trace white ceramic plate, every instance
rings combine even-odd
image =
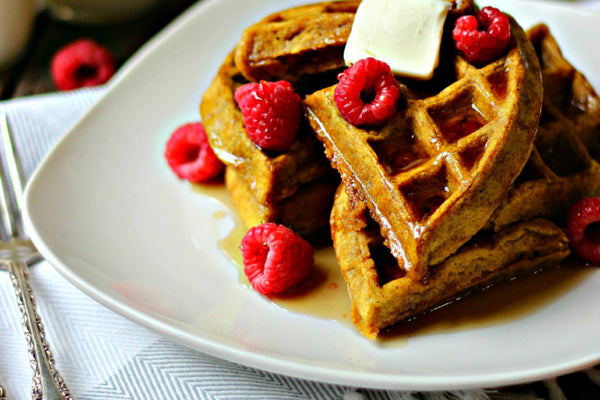
[[[109,91],[53,150],[31,180],[26,193],[26,221],[33,238],[43,255],[72,283],[102,303],[129,318],[200,351],[259,368],[308,379],[366,387],[425,390],[494,386],[534,380],[571,371],[600,362],[600,273],[592,273],[585,280],[535,312],[506,322],[452,332],[418,335],[397,346],[383,346],[363,338],[351,327],[334,321],[286,311],[239,283],[237,270],[216,245],[232,226],[233,219],[223,215],[224,206],[174,178],[162,157],[164,143],[173,128],[183,122],[198,120],[198,103],[225,55],[232,49],[244,27],[271,12],[303,2],[298,0],[264,0],[256,1],[220,0],[201,2],[142,49],[114,78]],[[532,3],[517,1],[488,1],[513,14],[526,27],[543,20],[549,24],[568,58],[600,88],[599,15],[549,3]]]

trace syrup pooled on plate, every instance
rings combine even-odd
[[[329,247],[315,249],[315,266],[310,276],[303,282],[287,292],[268,298],[284,309],[321,318],[350,323],[349,319],[350,301],[347,295],[345,283],[339,271],[333,248]],[[231,261],[238,270],[240,283],[250,289],[250,284],[245,274],[241,253],[239,248],[241,241],[247,230],[241,220],[232,204],[228,191],[223,186],[214,186],[194,185],[194,191],[213,198],[223,204],[228,211],[218,211],[213,216],[213,230],[216,234],[218,225],[224,218],[230,218],[234,221],[234,225],[227,235],[218,241],[218,247]]]
[[[567,259],[558,267],[538,272],[533,274],[497,284],[484,290],[473,293],[441,307],[409,320],[403,321],[381,332],[380,342],[384,345],[394,344],[399,339],[405,339],[422,335],[439,334],[482,328],[510,322],[531,315],[547,306],[574,289],[588,277],[592,274],[594,269],[580,261]]]
[[[482,328],[513,321],[531,314],[549,305],[554,301],[574,289],[595,270],[576,260],[569,260],[559,267],[492,286],[483,291],[479,291],[408,321],[403,321],[382,332],[379,343],[384,346],[392,346],[403,345],[407,339],[424,335],[449,333],[465,330]],[[315,269],[308,279],[288,292],[267,298],[278,306],[291,312],[336,321],[354,330],[350,315],[350,300],[332,247],[315,248]],[[228,211],[216,211],[213,216],[213,231],[218,232],[218,225],[225,219],[231,219],[235,222],[228,234],[218,241],[219,249],[231,260],[232,266],[238,270],[240,283],[250,289],[250,284],[243,271],[243,264],[239,247],[246,230],[232,204],[228,191],[221,185],[198,185],[193,185],[195,193],[207,196],[221,203]]]

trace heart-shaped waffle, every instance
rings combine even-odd
[[[359,1],[332,1],[296,7],[274,13],[245,29],[235,51],[235,63],[246,78],[251,81],[284,79],[293,82],[305,75],[317,74],[344,66],[343,53],[347,38],[350,32]]]
[[[534,49],[521,27],[509,16],[512,40],[504,56],[482,67],[472,66],[454,51],[447,51],[451,55],[442,60],[432,84],[400,81],[404,101],[393,120],[379,129],[361,129],[346,121],[339,112],[334,99],[335,85],[307,96],[304,102],[307,116],[318,137],[325,145],[326,155],[340,174],[349,191],[367,204],[371,215],[379,224],[388,246],[409,277],[419,280],[427,274],[428,266],[437,264],[453,253],[483,227],[503,199],[529,157],[542,106],[542,87],[539,63]],[[444,54],[452,42],[442,44]]]
[[[321,229],[327,230],[328,215],[339,178],[332,175],[332,170],[322,150],[322,146],[307,123],[302,124],[291,147],[287,151],[280,153],[267,153],[254,144],[247,134],[244,126],[242,113],[234,98],[235,91],[242,83],[247,83],[234,63],[233,54],[230,54],[220,68],[217,75],[203,97],[200,108],[202,119],[208,138],[215,153],[227,166],[226,183],[233,196],[234,203],[246,225],[250,227],[265,222],[289,223],[295,221],[299,223],[290,225],[300,234],[312,234]],[[302,199],[312,199],[318,194],[326,193],[320,202],[296,210],[296,215],[291,215],[290,204],[296,204],[300,199],[293,197],[302,192]]]
[[[569,254],[568,240],[560,228],[548,220],[536,219],[515,223],[497,232],[480,232],[451,256],[429,270],[426,280],[416,280],[408,278],[386,246],[377,224],[371,220],[365,203],[350,195],[343,183],[337,192],[331,216],[332,236],[337,258],[352,302],[351,312],[354,323],[367,338],[375,339],[381,330],[399,321],[422,313],[432,308],[449,302],[473,290],[486,287],[496,282],[541,269],[555,266]]]
[[[530,158],[505,199],[482,231],[455,253],[433,268],[426,281],[407,280],[384,244],[377,225],[369,218],[364,204],[355,197],[349,198],[345,187],[339,188],[331,218],[332,235],[342,273],[347,283],[352,301],[353,320],[366,336],[375,338],[380,330],[396,322],[445,303],[467,292],[516,275],[539,270],[545,266],[553,267],[569,254],[568,243],[560,228],[541,217],[561,220],[569,205],[583,197],[600,195],[600,165],[597,161],[600,154],[600,99],[591,85],[563,56],[547,26],[539,25],[527,31],[541,62],[544,97],[542,116]]]
[[[506,198],[495,212],[490,222],[490,226],[497,230],[515,221],[539,217],[554,217],[558,215],[565,215],[569,206],[583,197],[600,196],[600,98],[585,76],[579,72],[564,58],[558,45],[547,26],[539,25],[529,29],[528,34],[536,50],[541,64],[544,95],[544,102],[538,130],[530,158]]]
[[[201,101],[200,112],[209,140],[216,154],[227,166],[225,180],[235,205],[248,228],[264,222],[282,222],[304,236],[329,232],[328,219],[334,192],[340,180],[323,153],[322,146],[304,120],[292,146],[285,151],[277,153],[264,151],[251,141],[246,132],[241,111],[234,98],[235,90],[243,84],[263,79],[275,81],[285,79],[293,83],[294,90],[301,95],[333,84],[339,68],[344,67],[343,50],[359,1],[336,1],[301,6],[274,13],[245,29],[233,52],[227,56]]]

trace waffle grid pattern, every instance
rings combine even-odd
[[[506,56],[481,68],[468,65],[459,55],[447,61],[447,66],[455,71],[450,84],[428,97],[406,86],[402,86],[405,103],[391,122],[379,130],[359,129],[342,118],[333,100],[333,87],[316,92],[305,99],[310,123],[327,150],[326,154],[352,192],[366,202],[374,219],[379,223],[392,253],[413,279],[421,279],[427,272],[428,266],[437,264],[454,252],[482,228],[500,203],[529,156],[542,103],[541,77],[535,52],[523,30],[511,19],[512,42]],[[443,67],[441,74],[449,74]]]
[[[531,155],[508,197],[496,211],[488,226],[498,230],[516,221],[538,217],[550,218],[565,214],[571,204],[584,197],[600,195],[600,166],[599,162],[600,138],[600,98],[585,77],[572,66],[563,56],[559,46],[546,25],[539,25],[530,29],[528,35],[533,43],[541,63],[544,92],[544,99],[540,124]]]

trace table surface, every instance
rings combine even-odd
[[[37,17],[34,30],[28,46],[19,62],[13,66],[0,72],[0,100],[30,95],[57,91],[50,74],[49,69],[50,61],[57,50],[69,42],[84,37],[90,38],[106,46],[114,56],[118,67],[122,65],[136,50],[197,0],[169,0],[161,3],[160,7],[154,9],[143,15],[131,20],[112,24],[96,25],[81,25],[58,20],[49,15],[46,11],[42,10]]]

